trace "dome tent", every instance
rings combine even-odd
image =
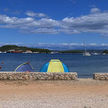
[[[18,66],[15,70],[15,72],[27,72],[25,71],[33,72],[33,69],[29,62],[25,62],[27,63],[24,63]]]
[[[69,72],[69,71],[66,65],[63,63],[58,59],[51,59],[48,63],[44,64],[40,71],[41,72]]]

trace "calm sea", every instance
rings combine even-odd
[[[89,78],[93,76],[91,75],[95,72],[108,72],[108,55],[104,55],[90,56],[86,57],[88,56],[83,56],[80,54],[13,54],[9,53],[3,54],[1,52],[0,57],[0,65],[2,65],[2,67],[1,71],[14,71],[17,66],[25,62],[28,62],[29,61],[34,68],[34,71],[40,71],[41,66],[50,60],[51,59],[59,59],[63,62],[68,66],[70,72],[77,72],[79,77],[81,78],[82,77]]]

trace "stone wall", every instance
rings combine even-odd
[[[94,73],[93,75],[93,79],[98,80],[108,80],[108,73]]]
[[[0,72],[0,80],[76,80],[77,78],[77,73],[76,72],[62,73],[51,73],[37,72]]]

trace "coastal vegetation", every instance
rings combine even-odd
[[[40,53],[52,53],[50,54],[57,53],[82,53],[85,51],[80,49],[76,50],[61,50],[63,51],[52,50],[39,48],[35,48],[23,46],[11,45],[5,45],[0,47],[0,52],[5,52],[9,53],[10,52],[21,53],[25,52],[32,53],[37,53],[35,52]],[[87,50],[88,52],[93,53],[98,53],[103,54],[101,53],[108,54],[108,50]]]
[[[33,48],[26,47],[24,46],[10,45],[3,45],[5,46],[1,46],[0,49],[1,52],[5,52],[16,51],[24,52],[29,51],[33,52],[46,53],[50,53],[51,51],[47,49]]]
[[[108,50],[104,50],[103,53],[108,54]]]
[[[94,49],[96,50],[87,50],[88,52],[92,54],[97,54],[95,53],[100,54],[108,54],[108,50],[98,50]],[[68,50],[58,51],[61,53],[84,53],[85,51],[86,50],[82,50],[78,49],[80,50]]]
[[[64,51],[60,51],[60,53],[83,53],[83,50],[66,50]]]

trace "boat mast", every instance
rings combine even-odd
[[[87,51],[85,41],[84,44],[84,53],[88,52]]]

